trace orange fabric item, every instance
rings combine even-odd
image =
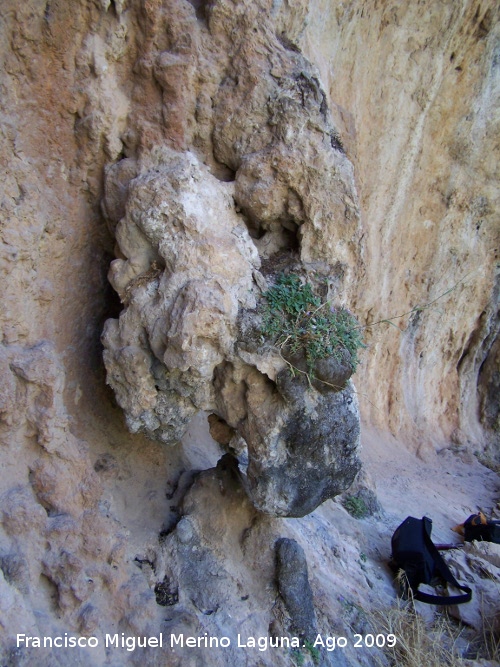
[[[478,514],[474,514],[470,516],[465,522],[456,526],[452,528],[453,531],[463,536],[464,534],[464,530],[465,524],[472,525],[481,525],[479,524],[487,525],[487,519],[485,515],[480,511]]]

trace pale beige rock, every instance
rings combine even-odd
[[[281,251],[283,265],[307,275],[319,288],[322,279],[338,290],[358,264],[359,218],[352,166],[343,151],[314,68],[296,51],[290,51],[268,29],[260,17],[255,25],[250,19],[256,8],[234,11],[235,3],[219,3],[208,9],[209,36],[186,15],[177,13],[172,30],[189,23],[195,33],[156,57],[154,75],[163,90],[164,120],[174,149],[160,145],[142,151],[138,167],[127,158],[122,167],[108,168],[103,208],[113,224],[121,212],[115,233],[120,255],[111,265],[110,281],[126,306],[118,321],[107,321],[102,340],[108,380],[132,430],[172,445],[179,441],[196,409],[216,411],[248,445],[248,490],[257,507],[271,514],[301,516],[350,485],[358,469],[359,432],[357,407],[351,386],[338,398],[332,390],[342,390],[353,371],[349,363],[339,382],[324,366],[309,396],[301,400],[299,395],[309,391],[308,383],[297,381],[297,392],[272,385],[287,364],[276,349],[261,360],[259,350],[249,351],[237,320],[247,318],[258,336],[260,313],[255,310],[265,285],[277,276],[271,252]],[[205,109],[202,132],[210,122],[214,158],[234,174],[234,184],[217,177],[198,158],[201,146],[193,139],[196,100],[195,65],[199,68],[198,86],[205,88],[203,74],[210,66],[210,80],[219,84],[209,114]],[[165,114],[166,103],[175,107],[175,114]],[[122,178],[129,172],[131,177],[127,186]],[[261,259],[269,264],[260,272]],[[208,150],[204,161],[212,162]]]
[[[308,27],[298,40],[306,55],[316,63],[349,157],[354,163],[360,199],[363,241],[360,248],[365,269],[346,285],[346,294],[364,324],[407,313],[417,306],[434,302],[430,308],[393,321],[402,331],[383,323],[367,330],[369,346],[359,371],[366,397],[360,400],[365,419],[411,441],[416,451],[425,439],[439,450],[453,439],[462,446],[479,451],[486,448],[494,459],[498,451],[498,432],[495,426],[495,381],[487,369],[494,358],[499,329],[498,312],[499,155],[497,138],[500,124],[498,71],[499,8],[496,2],[475,2],[381,5],[357,1],[346,3],[317,2],[310,6]]]
[[[449,527],[479,508],[493,508],[498,479],[475,463],[472,452],[496,444],[497,295],[494,289],[498,218],[498,55],[498,9],[493,1],[391,5],[371,2],[201,3],[125,0],[74,3],[6,0],[2,3],[0,89],[0,283],[2,287],[0,321],[0,660],[7,665],[163,665],[280,663],[272,653],[180,655],[120,650],[61,649],[56,655],[15,648],[16,632],[38,636],[113,632],[153,636],[163,630],[235,633],[237,618],[255,635],[288,628],[286,618],[271,610],[276,598],[273,540],[286,535],[304,547],[321,632],[365,631],[362,611],[391,603],[396,593],[385,565],[391,532],[406,514],[433,516],[437,539],[450,541]],[[272,131],[257,124],[270,118],[264,91],[276,90],[281,77],[295,121],[283,125],[282,139],[296,138],[308,176],[301,192],[314,188],[309,210],[319,212],[317,231],[309,221],[302,224],[314,270],[331,277],[330,292],[367,322],[403,313],[442,294],[465,278],[452,292],[414,319],[403,335],[390,327],[375,329],[356,381],[366,419],[392,429],[399,439],[364,433],[364,460],[385,513],[375,521],[354,521],[337,502],[326,503],[304,519],[280,520],[258,517],[245,496],[209,473],[202,494],[195,486],[176,534],[182,470],[214,467],[221,452],[208,437],[203,413],[189,426],[182,448],[166,448],[129,431],[105,384],[99,340],[104,320],[118,317],[120,309],[106,278],[112,258],[122,260],[121,290],[137,278],[135,299],[142,299],[164,269],[144,232],[125,239],[137,255],[123,256],[109,233],[125,215],[130,180],[149,171],[157,147],[193,152],[202,172],[210,171],[231,206],[236,168],[246,146],[265,151]],[[336,199],[313,184],[310,166],[332,164],[320,151],[326,125],[319,124],[309,153],[296,129],[302,123],[287,61],[300,62],[299,48],[318,70],[304,69],[323,89],[348,159],[354,164],[357,198],[346,192]],[[240,175],[246,206],[267,218],[272,229],[253,242],[263,258],[296,242],[294,223],[305,215],[285,172],[297,173],[288,151],[273,146],[269,154],[278,159],[279,175],[262,159],[263,188],[256,180],[258,166],[247,156],[248,170]],[[247,43],[239,58],[244,70],[256,62],[262,74],[252,82],[241,75],[250,96],[223,130],[237,135],[252,113],[256,125],[241,147],[215,147],[212,104],[225,111],[221,72],[228,72],[243,35]],[[166,572],[158,535],[172,554],[171,567],[186,584],[181,607],[158,605],[154,590]],[[200,602],[222,600],[221,609],[208,617],[189,600],[189,573],[202,561],[211,567]],[[276,355],[241,349],[242,361],[274,380],[280,369]],[[347,224],[352,234],[343,242],[337,224],[343,210],[360,213]],[[147,381],[136,389],[146,403],[157,390]],[[141,368],[145,343],[143,338],[129,352]],[[458,460],[448,449],[436,457],[431,451],[451,444],[462,450]],[[160,350],[164,334],[160,321],[150,338]],[[374,652],[358,652],[351,659],[373,665]],[[423,446],[426,462],[409,455],[404,448]],[[341,194],[349,176],[336,157]],[[252,271],[256,298],[265,288]],[[179,336],[171,356],[183,356]],[[325,217],[331,202],[337,220]],[[230,76],[224,85],[231,91],[236,83]],[[129,303],[132,289],[121,293]],[[239,439],[236,453],[246,453]]]
[[[472,542],[466,543],[463,551],[453,551],[447,555],[446,561],[459,580],[473,586],[473,598],[469,604],[456,607],[453,611],[453,615],[468,626],[475,628],[479,633],[485,625],[494,633],[498,633],[500,621],[497,617],[498,611],[498,598],[500,575],[500,544]]]
[[[112,264],[110,280],[127,304],[119,322],[108,320],[103,337],[109,384],[115,389],[118,401],[126,411],[129,425],[134,433],[142,429],[151,436],[171,444],[178,443],[196,409],[214,409],[214,400],[211,382],[215,367],[233,353],[238,308],[255,306],[252,271],[260,265],[257,252],[240,217],[236,214],[231,196],[232,187],[217,180],[192,154],[163,150],[152,156],[153,162],[130,184],[125,216],[117,225],[117,240],[126,259],[117,259]],[[153,260],[159,268],[151,273]]]

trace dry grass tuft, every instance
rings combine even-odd
[[[426,623],[423,617],[416,612],[413,601],[406,601],[398,600],[394,607],[375,613],[374,622],[378,632],[395,635],[397,642],[393,648],[385,647],[385,654],[391,664],[400,667],[456,667],[463,667],[467,664],[459,654],[456,644],[460,636],[460,631],[450,620],[447,616],[440,616],[436,622],[430,628]]]
[[[375,612],[371,620],[372,625],[377,632],[394,635],[397,640],[393,649],[386,645],[383,652],[390,665],[397,667],[464,667],[470,664],[470,659],[484,659],[500,665],[500,618],[488,618],[488,614],[482,614],[484,625],[481,633],[475,633],[472,629],[464,627],[449,616],[446,610],[438,612],[433,623],[430,626],[416,610],[414,600],[410,589],[407,601],[398,598],[393,607]],[[377,664],[380,666],[388,664],[379,659]]]
[[[483,631],[476,641],[480,646],[478,652],[481,657],[496,662],[500,665],[500,610],[493,619],[482,612],[483,624]]]

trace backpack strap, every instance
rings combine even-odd
[[[446,582],[464,592],[464,594],[446,597],[427,594],[417,590],[414,594],[415,599],[426,603],[444,606],[448,606],[465,603],[470,601],[472,597],[472,591],[469,587],[460,585],[446,564],[430,537],[432,524],[431,520],[427,517],[423,517],[423,524],[424,540],[435,565],[435,569]]]

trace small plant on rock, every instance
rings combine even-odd
[[[364,346],[359,324],[354,316],[346,309],[333,307],[328,301],[324,301],[314,293],[312,286],[308,283],[303,283],[297,274],[281,274],[274,285],[264,293],[265,305],[263,311],[263,323],[261,333],[278,348],[293,356],[302,353],[305,357],[309,377],[314,377],[314,365],[316,361],[330,357],[343,358],[348,354],[349,361],[354,371],[359,363],[357,351]]]
[[[320,656],[320,652],[319,651],[314,645],[311,641],[306,639],[304,645],[307,650],[310,654],[313,661],[315,665],[319,663]]]
[[[342,502],[344,507],[350,515],[357,519],[365,518],[365,517],[369,516],[370,512],[363,498],[356,495],[348,495]]]

